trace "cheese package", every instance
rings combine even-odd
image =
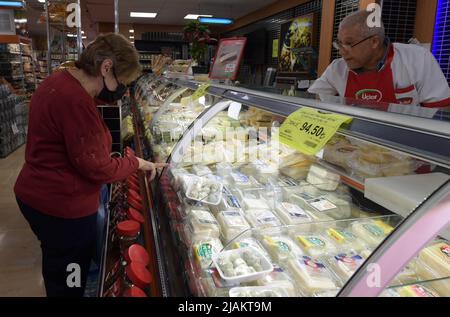
[[[227,186],[224,186],[223,189],[222,199],[218,205],[210,205],[210,209],[213,213],[217,214],[218,212],[233,209],[241,209],[241,205],[238,200],[236,196],[229,190]]]
[[[193,172],[198,176],[202,177],[208,175],[208,174],[212,174],[212,172],[207,166],[203,165],[193,165],[192,168]]]
[[[217,163],[215,167],[216,167],[216,173],[219,175],[224,177],[229,175],[232,171],[232,166],[230,163],[224,162],[219,162],[221,163]]]
[[[201,296],[206,297],[227,297],[229,294],[230,287],[218,287],[215,283],[212,277],[207,277],[205,278],[200,278],[199,283],[201,286]]]
[[[418,280],[426,281],[435,280],[435,281],[426,283],[431,287],[437,291],[442,296],[446,297],[450,297],[450,284],[448,276],[442,276],[430,268],[425,264],[419,261],[419,265],[416,266],[415,270],[418,276]]]
[[[330,272],[323,262],[321,262],[308,256],[301,256],[288,261],[287,266],[291,274],[298,284],[302,291],[306,296],[310,296],[316,293],[335,290],[338,288]]]
[[[306,167],[311,165],[311,164],[314,160],[314,158],[303,154],[294,149],[283,144],[279,144],[279,153],[280,151],[277,164],[278,163],[280,168],[282,168],[292,166],[297,166],[301,165]]]
[[[268,182],[269,177],[278,176],[278,168],[275,164],[262,159],[258,159],[253,162],[245,166],[241,167],[242,172],[248,175],[255,175],[255,179],[259,182],[264,184]]]
[[[304,180],[307,176],[310,169],[311,163],[311,161],[304,161],[293,165],[280,168],[280,172],[283,174],[296,180]]]
[[[300,207],[296,205],[287,202],[283,202],[276,206],[275,210],[280,219],[287,225],[292,225],[304,223],[309,223],[313,221],[312,216],[306,211]]]
[[[257,186],[259,185],[257,181],[251,176],[248,176],[242,173],[237,171],[234,171],[230,173],[230,179],[232,184],[241,189],[258,187]]]
[[[295,194],[290,197],[290,201],[295,204],[299,206],[310,213],[315,220],[320,221],[330,221],[334,220],[330,215],[340,212],[339,211],[338,207],[325,198],[315,198],[305,193],[300,194]]]
[[[264,228],[273,227],[277,227],[282,225],[280,221],[270,210],[258,209],[250,209],[246,211],[246,217],[248,221],[252,227],[261,229]]]
[[[256,249],[261,253],[267,258],[269,259],[270,257],[266,250],[265,250],[257,240],[251,237],[238,237],[237,240],[232,243],[231,247],[235,249],[241,248],[252,247]]]
[[[220,234],[220,228],[218,223],[214,216],[208,211],[202,210],[192,210],[188,217],[187,224],[189,234],[191,241],[193,241],[199,238],[211,237],[214,238],[219,238]]]
[[[432,289],[419,284],[413,284],[415,285],[411,285],[400,287],[396,289],[395,289],[401,297],[439,297],[441,296]]]
[[[206,239],[201,239],[196,241],[193,246],[193,252],[194,258],[196,262],[201,268],[201,269],[205,269],[209,267],[212,263],[212,256],[220,252],[223,248],[223,246],[219,239],[215,238],[210,238]]]
[[[359,254],[352,252],[346,253],[340,253],[332,257],[328,258],[328,262],[332,271],[340,278],[342,285],[346,283],[356,271],[364,262],[364,257]]]
[[[262,199],[255,199],[247,198],[243,198],[243,206],[245,210],[253,209],[266,210],[270,210],[270,208],[266,201]]]
[[[257,297],[261,298],[266,297],[289,297],[289,293],[281,286],[276,285],[274,286],[260,286],[238,287],[232,288],[229,293],[230,297]]]
[[[239,210],[229,210],[225,211],[222,211],[217,214],[217,220],[221,227],[222,236],[225,243],[227,243],[235,238],[242,233],[250,228],[250,226],[244,217]]]
[[[356,222],[352,224],[352,229],[353,233],[361,239],[365,241],[369,246],[369,247],[374,248],[378,246],[386,237],[389,234],[393,231],[392,227],[380,220],[374,221],[368,221]]]
[[[318,258],[330,254],[336,254],[337,250],[336,246],[328,239],[326,237],[319,234],[308,235],[300,234],[293,234],[294,239],[300,246],[303,251],[307,254],[314,258]]]
[[[314,185],[320,189],[330,191],[336,190],[340,182],[340,175],[336,174],[329,171],[325,168],[315,164],[313,164],[310,168],[307,178],[307,182]]]
[[[290,296],[294,297],[298,294],[295,286],[293,283],[292,278],[288,275],[286,271],[281,268],[281,267],[274,265],[274,270],[269,274],[264,277],[264,278],[257,280],[255,284],[259,286],[273,286],[282,287]]]
[[[336,165],[342,167],[347,170],[349,169],[348,162],[353,159],[354,155],[359,148],[351,143],[347,139],[343,138],[334,138],[325,146],[324,151],[323,159],[328,162]]]
[[[419,257],[420,261],[424,263],[436,273],[440,277],[450,277],[450,246],[447,242],[443,241],[437,241],[430,246],[424,249],[419,253]]]
[[[293,240],[286,236],[280,235],[271,235],[269,236],[264,236],[261,241],[266,249],[267,249],[271,256],[276,262],[281,263],[286,261],[290,259],[298,257],[299,255],[303,255],[303,253]]]
[[[346,219],[347,219],[351,218],[352,214],[351,204],[348,201],[345,196],[339,196],[335,194],[327,194],[326,195],[322,197],[327,200],[337,207],[337,210],[332,209],[326,214],[337,220]]]
[[[350,229],[334,228],[327,228],[326,232],[329,238],[342,250],[353,250],[358,252],[367,249],[367,244],[361,239],[355,236]]]

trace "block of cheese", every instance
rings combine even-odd
[[[288,261],[287,266],[291,274],[305,295],[310,296],[317,293],[334,290],[338,288],[329,270],[324,263],[307,256],[301,256]]]
[[[238,200],[236,196],[229,190],[227,186],[223,186],[223,191],[222,198],[220,202],[217,206],[211,205],[210,208],[213,213],[217,214],[218,212],[233,209],[241,209],[241,205]]]
[[[248,210],[251,209],[263,209],[268,210],[270,209],[269,205],[264,201],[266,200],[258,199],[244,198],[243,201],[243,205],[244,209]]]
[[[191,238],[193,240],[199,238],[210,237],[215,238],[219,238],[220,234],[220,228],[218,223],[214,216],[208,211],[202,210],[192,210],[188,217],[188,228],[190,232]]]
[[[352,252],[346,253],[340,253],[330,258],[329,259],[329,264],[332,271],[341,279],[341,284],[345,284],[356,271],[364,262],[364,258],[359,254]]]
[[[363,240],[358,238],[352,233],[351,229],[333,228],[327,228],[326,232],[328,236],[340,249],[345,250],[353,250],[358,252],[363,250],[367,248],[367,244]]]
[[[304,161],[293,165],[280,168],[280,172],[285,175],[297,180],[304,180],[307,176],[310,169],[311,163],[310,161]]]
[[[332,210],[326,213],[330,216],[337,220],[346,219],[347,219],[351,218],[352,212],[351,206],[349,202],[344,198],[346,197],[341,197],[335,194],[331,193],[326,195],[322,197],[327,200],[333,204],[337,207],[337,210]]]
[[[281,287],[287,292],[289,296],[295,297],[297,294],[296,288],[293,283],[292,279],[287,273],[287,272],[280,267],[274,264],[274,270],[263,278],[256,281],[256,285],[261,286],[274,286]]]
[[[286,202],[282,202],[276,206],[275,210],[282,221],[287,225],[292,225],[304,223],[309,223],[313,221],[312,216],[306,211],[300,207],[296,205]]]
[[[395,289],[399,294],[402,297],[440,297],[440,295],[430,288],[419,284],[415,284],[413,285],[405,286]]]
[[[196,262],[202,269],[209,268],[212,263],[212,256],[220,252],[223,248],[223,246],[219,239],[215,238],[206,238],[208,239],[203,239],[196,241],[193,245],[193,255]]]
[[[326,203],[327,201],[320,198],[316,199],[309,195],[304,193],[299,194],[293,194],[289,199],[291,203],[297,205],[308,212],[316,221],[331,221],[335,219],[331,217],[325,212],[322,212],[317,209],[318,208],[321,210],[326,211],[333,210],[337,211],[337,206],[330,203],[331,202]]]
[[[193,172],[197,175],[201,177],[205,176],[209,174],[212,174],[212,172],[207,166],[203,165],[193,165],[192,168]]]
[[[446,276],[442,276],[435,272],[424,263],[420,263],[420,264],[416,266],[416,270],[419,280],[426,281],[433,280],[437,280],[432,282],[428,282],[427,284],[438,292],[442,296],[446,297],[450,297],[450,281]],[[444,278],[440,280],[440,278]]]
[[[259,184],[258,183],[252,176],[248,176],[242,173],[237,171],[234,171],[230,173],[230,177],[232,184],[239,188],[250,188],[255,187]]]
[[[438,276],[443,277],[450,277],[450,245],[444,241],[440,241],[434,243],[430,246],[424,249],[419,253],[419,257],[420,261],[424,263],[435,272]]]
[[[272,235],[268,236],[264,236],[262,239],[262,242],[265,248],[267,249],[271,256],[276,262],[281,263],[286,261],[290,259],[294,259],[299,256],[304,254],[303,253],[293,240],[286,236],[280,235]]]
[[[322,256],[329,255],[337,253],[337,249],[333,242],[324,236],[319,234],[309,235],[296,234],[294,236],[296,241],[304,252],[314,258],[318,258]]]
[[[327,170],[327,169],[316,164],[312,164],[307,177],[307,181],[312,184],[323,190],[332,191],[336,190],[339,184],[340,180],[340,176]]]
[[[280,221],[270,210],[258,209],[250,209],[246,211],[246,217],[249,223],[255,228],[264,228],[281,226],[282,225]]]
[[[241,248],[252,247],[256,249],[262,253],[267,259],[270,259],[270,256],[257,240],[251,237],[239,237],[231,244],[232,248],[236,249]]]
[[[225,211],[222,211],[217,214],[217,220],[221,227],[222,236],[225,243],[227,243],[235,238],[243,232],[251,228],[250,226],[245,218],[239,210],[229,210]]]
[[[352,229],[353,233],[361,239],[365,241],[369,246],[369,247],[374,248],[378,246],[393,229],[392,227],[380,220],[375,221],[368,221],[356,222],[352,224]]]

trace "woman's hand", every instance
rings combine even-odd
[[[157,169],[166,167],[169,164],[165,163],[155,163],[144,160],[140,158],[137,158],[137,159],[139,163],[139,170],[141,170],[145,172],[150,172],[150,176],[149,180],[151,181],[155,178],[157,170]]]

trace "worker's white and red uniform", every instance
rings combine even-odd
[[[389,47],[385,60],[377,72],[368,72],[358,73],[349,69],[344,59],[340,58],[332,62],[321,77],[312,85],[308,91],[315,94],[333,95],[360,100],[364,103],[380,102],[410,105],[418,105],[431,108],[438,108],[450,106],[450,88],[444,75],[438,63],[430,51],[417,45],[393,43]]]

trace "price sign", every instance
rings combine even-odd
[[[210,84],[202,84],[194,93],[191,98],[193,99],[191,100],[196,100],[203,96],[205,96],[206,92],[206,91],[210,86]]]
[[[352,118],[347,116],[336,114],[322,112],[314,109],[303,107],[289,116],[280,128],[279,137],[281,142],[307,155],[314,155],[323,149],[326,144],[333,136],[342,124],[351,122]]]

